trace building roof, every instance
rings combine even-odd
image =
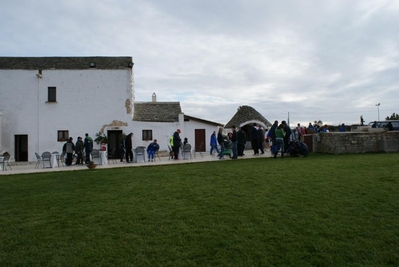
[[[216,122],[214,122],[210,121],[195,117],[187,115],[184,115],[184,120],[187,121],[193,120],[208,124],[212,124],[216,126],[219,126],[223,127],[223,124]]]
[[[181,109],[180,102],[135,102],[134,105],[133,121],[161,122],[179,122],[179,116],[182,112]]]
[[[133,67],[132,57],[0,57],[0,69],[14,69],[31,70],[66,69],[128,69]]]
[[[224,127],[229,128],[233,126],[233,125],[237,126],[241,126],[243,123],[248,122],[260,122],[264,124],[268,127],[272,125],[270,122],[257,111],[253,108],[249,106],[243,106],[239,107],[236,113],[233,117]]]

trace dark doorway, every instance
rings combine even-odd
[[[120,158],[120,146],[122,139],[122,130],[109,130],[108,133],[108,158],[112,158],[116,159]]]
[[[313,134],[308,134],[304,135],[304,143],[308,146],[308,150],[309,152],[313,152]]]
[[[15,142],[14,149],[15,153],[14,157],[16,162],[28,161],[28,135],[15,135]]]
[[[199,151],[203,152],[206,151],[205,148],[205,129],[195,129],[195,151]]]

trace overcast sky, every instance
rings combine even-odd
[[[100,0],[5,0],[1,2],[0,17],[0,56],[132,56],[134,63],[134,88],[137,101],[150,101],[153,91],[157,94],[157,101],[180,101],[184,114],[225,124],[233,117],[240,105],[250,105],[270,121],[289,119],[292,127],[299,122],[307,125],[309,121],[320,120],[329,124],[356,124],[362,114],[367,123],[378,119],[378,102],[381,120],[395,112],[399,113],[399,1],[395,0],[278,0]]]

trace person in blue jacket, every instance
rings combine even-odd
[[[148,145],[147,149],[148,155],[148,161],[151,162],[149,161],[153,162],[154,160],[154,156],[157,150],[158,152],[159,148],[159,144],[158,144],[156,139],[154,139],[154,141]]]
[[[210,144],[211,148],[210,151],[210,155],[212,155],[214,150],[216,150],[217,154],[219,154],[218,144],[216,136],[216,132],[214,130],[213,132],[210,139]]]

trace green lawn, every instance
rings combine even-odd
[[[247,160],[232,160],[187,164],[110,169],[100,169],[65,172],[0,176],[0,266],[226,266],[399,266],[399,153],[388,154],[336,155],[312,155],[306,158],[262,158]]]

